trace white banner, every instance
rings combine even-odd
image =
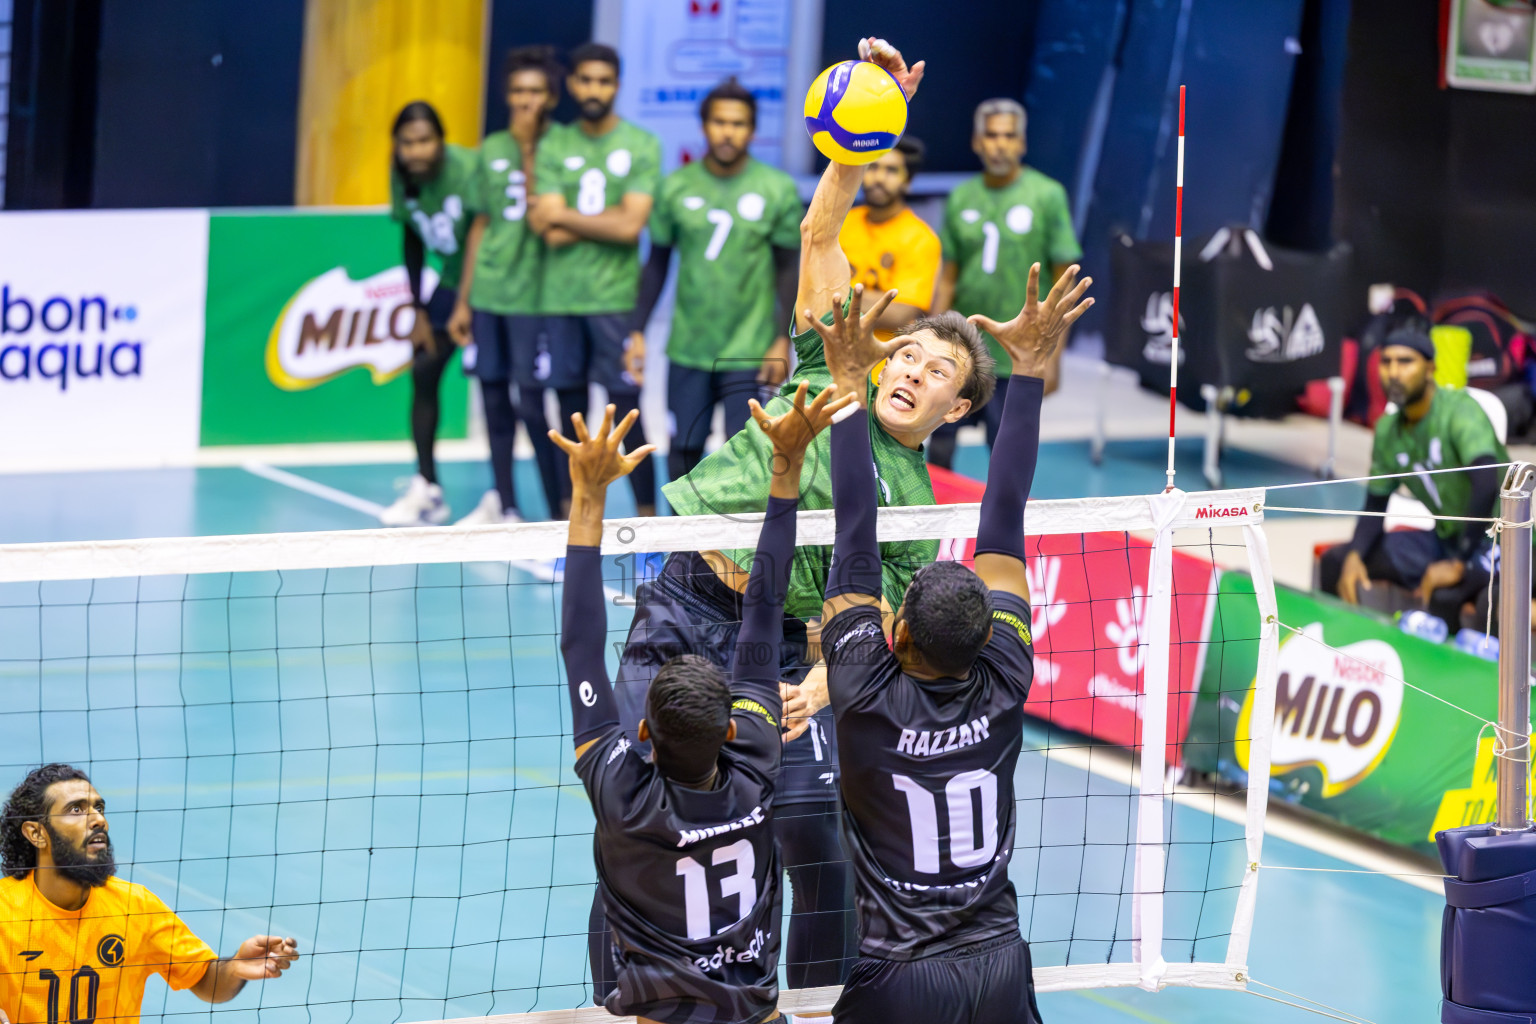
[[[786,121],[785,103],[802,104],[803,92],[789,88],[790,40],[796,0],[629,0],[623,4],[618,48],[623,62],[618,108],[620,113],[661,136],[664,172],[704,156],[706,148],[698,115],[699,102],[716,84],[733,75],[758,98],[757,127],[752,154],[772,166],[782,166],[782,136]]]
[[[0,471],[127,467],[191,462],[198,448],[208,240],[208,212],[190,211],[0,213]]]

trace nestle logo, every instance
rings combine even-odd
[[[1196,510],[1194,518],[1198,520],[1203,519],[1242,517],[1248,514],[1247,509],[1241,506],[1224,507],[1202,506]]]

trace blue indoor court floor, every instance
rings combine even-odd
[[[307,956],[280,981],[252,987],[217,1012],[224,1021],[376,1024],[568,1007],[580,1003],[586,979],[585,927],[591,895],[590,810],[570,768],[568,713],[556,642],[559,588],[503,563],[0,586],[0,773],[10,778],[43,759],[87,762],[107,800],[123,874],[152,888],[222,953],[257,931],[296,936]],[[1,476],[0,543],[358,528],[375,525],[356,503],[388,504],[406,464],[277,467],[321,487],[320,495],[241,467]],[[1257,979],[1384,1023],[1437,1019],[1440,895],[1380,874],[1263,871],[1249,965]],[[1128,960],[1132,801],[1122,780],[1043,756],[1044,731],[1028,737],[1018,773],[1019,823],[1013,874],[1038,964]],[[1221,960],[1243,859],[1240,826],[1193,806],[1172,807],[1166,957]],[[1092,1024],[1303,1021],[1310,1014],[1240,993],[1169,989],[1157,994],[1116,989],[1041,995],[1044,1019]],[[1143,493],[1161,489],[1160,442],[1112,442],[1101,467],[1089,466],[1084,442],[1043,446],[1036,496]],[[1356,870],[1365,861],[1301,830],[1265,840],[1267,865]],[[1310,480],[1301,468],[1231,449],[1224,463],[1229,487]],[[443,462],[440,473],[457,515],[469,511],[489,483],[484,463]],[[146,1021],[209,1011],[187,993],[168,993],[156,979],[145,1000]],[[1357,505],[1361,492],[1344,485],[1293,492],[1336,508]],[[536,473],[524,462],[517,475],[534,517],[542,511]],[[1180,445],[1180,482],[1199,479],[1199,444]],[[981,449],[961,448],[960,471],[984,471]],[[622,639],[629,613],[611,605],[612,640]],[[625,486],[613,488],[611,514],[632,509]]]

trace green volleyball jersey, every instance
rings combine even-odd
[[[540,312],[539,293],[544,247],[541,237],[527,227],[526,216],[530,198],[528,169],[524,167],[521,147],[508,131],[497,131],[483,140],[477,165],[480,209],[488,218],[477,253],[469,300],[472,308],[498,314],[535,314]]]
[[[772,443],[756,424],[750,422],[718,450],[700,462],[690,474],[662,488],[676,515],[759,513],[766,507],[773,471]],[[906,447],[889,435],[871,414],[870,433],[881,506],[932,505],[936,503],[923,452]],[[797,547],[785,605],[786,613],[802,618],[818,616],[822,607],[832,549],[828,546]],[[938,542],[931,539],[881,543],[883,594],[892,609],[898,608],[914,573],[937,558]],[[794,390],[802,380],[809,383],[807,401],[833,382],[818,333],[811,329],[793,337],[798,363],[796,371],[765,409],[774,416],[792,408]],[[830,431],[823,431],[813,442],[806,455],[801,481],[801,509],[812,510],[831,508]],[[726,550],[725,554],[740,566],[750,567],[753,549]],[[871,408],[876,387],[870,384]]]
[[[660,170],[660,143],[656,136],[630,122],[622,120],[604,136],[589,137],[578,124],[552,126],[540,144],[535,162],[536,194],[562,194],[568,207],[580,215],[594,215],[619,204],[626,193],[656,194]],[[545,314],[592,314],[632,311],[636,301],[640,271],[638,244],[623,244],[584,239],[568,246],[547,250],[542,303]]]
[[[1467,466],[1479,456],[1492,456],[1497,464],[1510,461],[1506,447],[1500,442],[1486,414],[1474,398],[1462,389],[1437,388],[1427,414],[1416,423],[1407,423],[1399,410],[1383,416],[1376,423],[1372,452],[1371,476],[1412,472],[1419,476],[1370,481],[1369,494],[1388,495],[1401,483],[1436,516],[1492,516],[1493,509],[1470,509],[1471,485],[1466,473],[1426,473],[1430,470]],[[1436,532],[1442,541],[1452,542],[1465,531],[1465,523],[1452,520],[1436,520]]]
[[[478,157],[473,150],[447,143],[441,170],[436,177],[421,184],[418,195],[408,198],[405,193],[405,184],[397,168],[391,171],[391,215],[393,219],[412,228],[421,238],[426,249],[438,255],[441,261],[440,286],[457,289],[463,265],[463,252],[468,230],[480,208],[480,194],[477,178]]]
[[[944,260],[958,264],[959,270],[952,308],[966,315],[981,314],[1001,323],[1013,319],[1026,302],[1029,271],[1033,263],[1041,263],[1040,293],[1043,298],[1052,285],[1051,268],[1080,260],[1082,251],[1074,232],[1066,192],[1060,183],[1029,167],[1024,167],[1011,184],[998,189],[989,188],[979,175],[960,184],[949,194],[940,235]],[[1011,373],[1011,359],[991,335],[985,335],[1001,378]]]
[[[678,260],[677,293],[667,351],[669,362],[698,369],[736,369],[760,361],[779,330],[775,317],[775,275],[772,247],[795,249],[799,247],[799,225],[803,211],[793,180],[785,173],[749,157],[745,167],[732,177],[718,177],[701,160],[681,167],[663,180],[649,224],[653,243],[677,248]]]

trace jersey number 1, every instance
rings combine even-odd
[[[738,900],[738,915],[733,924],[745,918],[751,911],[757,899],[755,880],[755,853],[750,841],[745,839],[715,850],[711,859],[713,865],[717,866],[730,862],[736,863],[736,871],[720,881],[722,897],[736,896]],[[684,896],[686,925],[689,940],[702,940],[713,934],[710,921],[710,903],[706,870],[693,856],[680,858],[676,866],[676,874],[684,879]]]
[[[101,977],[88,963],[74,973],[70,980],[69,1019],[70,1024],[94,1024],[97,1011],[97,1002]],[[48,1024],[60,1024],[60,1009],[61,979],[55,971],[46,968],[38,971],[38,977],[48,984],[47,1004]],[[85,989],[84,1000],[81,993],[82,983]]]
[[[969,869],[988,863],[996,851],[998,835],[997,815],[998,791],[996,776],[990,771],[978,769],[957,774],[945,785],[945,800],[948,817],[949,857],[955,868]],[[906,796],[912,829],[914,870],[921,874],[940,874],[938,809],[936,796],[906,775],[892,775],[894,786]],[[981,832],[977,834],[975,800],[979,795]]]

